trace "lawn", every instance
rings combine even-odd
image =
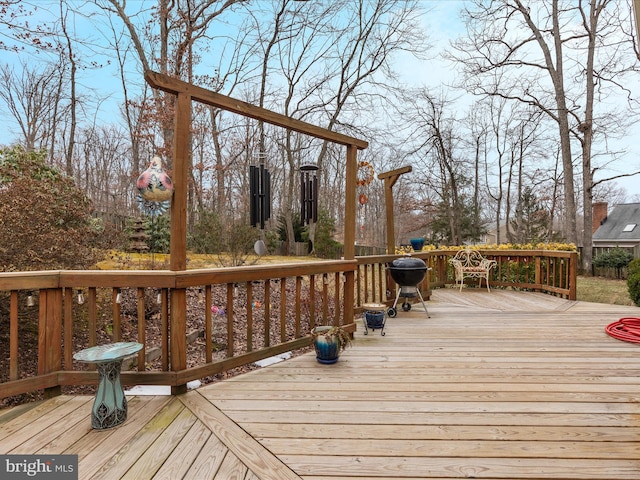
[[[589,277],[579,276],[577,279],[577,300],[582,301],[601,303],[633,306],[634,304],[630,298],[627,286],[626,280],[622,280],[610,279],[602,277]]]

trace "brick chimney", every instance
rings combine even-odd
[[[595,202],[592,206],[593,211],[592,216],[592,234],[606,221],[608,214],[608,202]]]

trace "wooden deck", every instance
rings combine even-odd
[[[605,325],[623,316],[640,316],[640,308],[573,302],[541,294],[475,289],[436,289],[428,306],[431,318],[418,306],[387,321],[384,338],[378,330],[365,336],[359,327],[353,348],[346,351],[336,365],[318,365],[312,353],[176,397],[130,396],[128,422],[115,430],[99,432],[90,429],[91,398],[63,396],[40,403],[0,411],[0,453],[78,453],[80,479],[223,479],[324,480],[346,478],[389,480],[394,479],[640,479],[640,346],[614,340],[603,333]]]

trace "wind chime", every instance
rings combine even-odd
[[[301,179],[300,183],[301,187],[301,223],[304,225],[314,223],[316,223],[318,218],[318,181],[317,176],[318,166],[314,164],[307,164],[300,167],[301,175]]]
[[[361,193],[358,196],[358,203],[360,207],[359,218],[360,239],[364,241],[365,231],[365,211],[368,200],[368,196],[363,192],[366,188],[373,180],[375,176],[375,172],[371,164],[366,161],[360,161],[358,164],[358,173],[356,181],[356,184]]]
[[[270,181],[270,172],[265,168],[264,159],[264,155],[261,155],[260,166],[250,166],[250,173],[249,177],[250,181],[250,218],[251,226],[255,227],[259,224],[262,231],[265,227],[265,222],[270,218],[271,210]]]

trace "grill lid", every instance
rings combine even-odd
[[[389,268],[393,270],[422,270],[426,271],[427,267],[425,262],[420,258],[408,257],[403,257],[393,260],[390,265]]]

